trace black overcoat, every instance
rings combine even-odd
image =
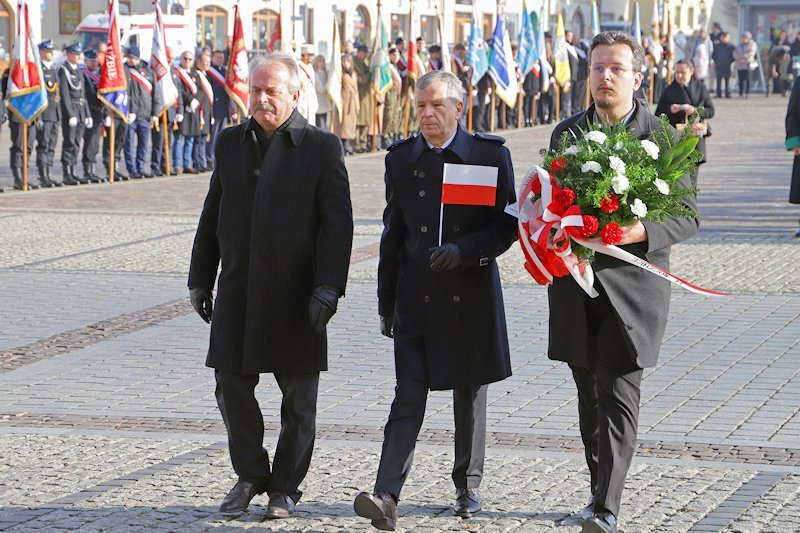
[[[702,106],[704,110],[700,114],[700,122],[714,117],[714,104],[706,85],[692,77],[687,88],[674,80],[663,92],[658,102],[655,113],[656,117],[666,113],[671,125],[675,126],[680,123],[685,123],[687,119],[685,112],[671,113],[669,108],[673,104],[690,104],[696,107]],[[706,139],[702,135],[698,140],[697,149],[703,153],[702,164],[706,161]]]
[[[221,131],[216,147],[216,165],[195,238],[189,275],[189,287],[212,289],[220,260],[222,265],[213,315],[207,365],[217,369],[238,373],[287,372],[313,372],[327,369],[326,332],[317,333],[310,324],[309,303],[313,288],[320,285],[333,286],[344,294],[352,245],[353,223],[348,180],[341,143],[336,136],[310,125],[295,110],[285,131],[275,133],[262,163],[252,129],[259,127],[253,119]]]
[[[800,77],[794,83],[789,101],[785,120],[786,132],[786,140],[785,145],[788,150],[800,146]],[[800,204],[800,156],[795,156],[791,181],[789,203]]]
[[[394,316],[396,374],[398,379],[407,378],[426,382],[431,390],[472,387],[501,380],[511,375],[510,359],[502,293],[496,257],[506,251],[516,239],[516,219],[504,212],[507,205],[515,203],[514,178],[510,156],[502,138],[480,134],[472,135],[459,127],[453,142],[441,155],[431,151],[421,134],[391,146],[385,161],[385,175],[387,204],[384,214],[384,229],[381,240],[378,279],[379,312],[383,316]],[[464,265],[451,271],[432,272],[429,267],[431,251],[438,243],[443,167],[445,162],[498,167],[498,175],[495,206],[448,205],[443,208],[442,243],[454,242],[462,252]]]
[[[628,347],[638,366],[642,368],[650,367],[656,364],[667,321],[670,301],[671,284],[664,279],[620,260],[598,253],[592,266],[595,274],[595,283],[600,283],[607,295],[628,341]],[[586,302],[588,297],[571,276],[556,278],[548,290],[550,311],[548,355],[550,359],[564,361],[576,366],[590,367]],[[662,223],[643,221],[647,234],[647,241],[619,247],[665,270],[669,269],[670,246],[689,238],[697,232],[699,222],[697,218],[669,218]],[[562,133],[568,130],[577,137],[583,137],[581,129],[586,130],[587,118],[591,122],[594,116],[594,104],[587,111],[561,122],[553,131],[550,148],[555,149]],[[636,103],[635,112],[627,127],[640,139],[646,139],[659,126],[659,120]],[[688,196],[682,203],[696,210],[695,196]],[[690,178],[686,174],[680,182],[683,187],[691,186]]]

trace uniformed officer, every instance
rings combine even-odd
[[[158,127],[159,113],[161,107],[160,98],[154,91],[154,74],[140,59],[140,50],[138,46],[129,46],[126,52],[128,58],[124,67],[128,86],[129,110],[127,119],[128,125],[128,133],[124,148],[126,165],[131,178],[136,179],[153,177],[151,173],[145,172],[145,165],[151,126]]]
[[[397,501],[410,469],[416,440],[422,424],[429,390],[453,390],[455,423],[455,463],[451,475],[456,488],[455,513],[467,519],[481,509],[478,487],[482,478],[485,449],[487,384],[507,378],[511,373],[505,315],[496,257],[506,251],[516,238],[516,218],[504,212],[509,204],[515,204],[514,179],[510,155],[503,138],[479,134],[471,135],[457,124],[463,109],[461,82],[451,72],[433,71],[422,76],[416,84],[415,99],[421,134],[390,145],[385,164],[386,199],[378,275],[378,301],[382,335],[394,338],[396,378],[395,397],[388,418],[374,493],[360,492],[354,503],[355,511],[379,529],[394,530],[397,517]],[[443,180],[446,163],[458,174],[491,190],[480,197],[469,194],[447,199],[442,215]]]
[[[48,105],[36,121],[37,155],[36,159],[40,183],[43,187],[60,186],[63,184],[54,180],[51,173],[54,162],[54,153],[58,138],[61,119],[58,74],[53,62],[54,48],[52,41],[48,39],[38,45],[42,66],[43,82],[47,91]]]
[[[93,49],[87,49],[84,54],[85,66],[83,70],[85,93],[92,121],[92,127],[84,130],[82,159],[85,178],[93,182],[105,181],[106,177],[101,177],[94,172],[94,166],[99,149],[102,127],[104,106],[97,96],[100,75],[98,65],[97,52]]]
[[[10,165],[14,181],[13,187],[17,190],[22,190],[23,186],[22,174],[23,124],[19,117],[13,112],[9,110],[9,116],[8,121],[11,139],[10,152]],[[7,86],[10,69],[6,69],[2,76],[2,86],[3,100],[6,101]],[[27,138],[27,151],[29,160],[33,149],[34,139],[29,131]],[[38,189],[39,185],[28,182],[29,189]]]
[[[80,144],[85,128],[92,128],[93,124],[85,94],[84,77],[78,65],[80,59],[83,52],[81,45],[77,43],[66,48],[67,61],[63,64],[59,71],[59,88],[61,100],[62,126],[63,140],[61,161],[63,168],[65,184],[88,183],[88,180],[75,174],[75,166],[77,162]]]

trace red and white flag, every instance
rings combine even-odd
[[[237,3],[235,7],[234,18],[234,27],[229,64],[226,75],[226,89],[230,97],[243,114],[247,114],[249,107],[249,68],[246,48],[245,45],[243,27]]]
[[[166,39],[161,9],[159,3],[155,1],[153,3],[155,11],[155,21],[153,29],[153,37],[151,57],[149,67],[154,72],[155,86],[155,90],[160,97],[159,99],[163,104],[163,108],[159,110],[159,114],[174,104],[178,97],[178,91],[172,79],[170,65],[167,56],[166,47]]]
[[[445,163],[442,190],[442,204],[473,205],[494,206],[496,202],[496,196],[498,173],[498,168],[488,166],[455,164]]]

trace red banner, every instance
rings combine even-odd
[[[123,119],[127,118],[128,106],[126,90],[127,86],[119,38],[118,17],[118,7],[117,0],[109,0],[109,20],[108,47],[105,55],[103,68],[101,72],[98,88],[98,97],[102,100],[116,113]]]
[[[243,114],[247,114],[249,110],[249,70],[247,53],[245,45],[243,28],[237,4],[234,13],[234,29],[228,68],[226,78],[226,89],[230,97],[239,108]]]

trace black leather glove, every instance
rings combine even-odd
[[[312,327],[318,332],[324,331],[327,323],[336,312],[338,303],[339,293],[336,289],[325,286],[317,286],[314,290],[309,305],[309,314]]]
[[[193,308],[206,323],[210,323],[212,318],[212,295],[211,290],[203,288],[190,288],[190,301]]]
[[[460,250],[456,244],[452,243],[446,243],[434,249],[430,257],[430,269],[434,271],[443,271],[455,269],[463,264],[463,259]]]
[[[382,335],[389,338],[393,338],[393,330],[392,332],[393,324],[393,316],[380,316],[380,330]]]

